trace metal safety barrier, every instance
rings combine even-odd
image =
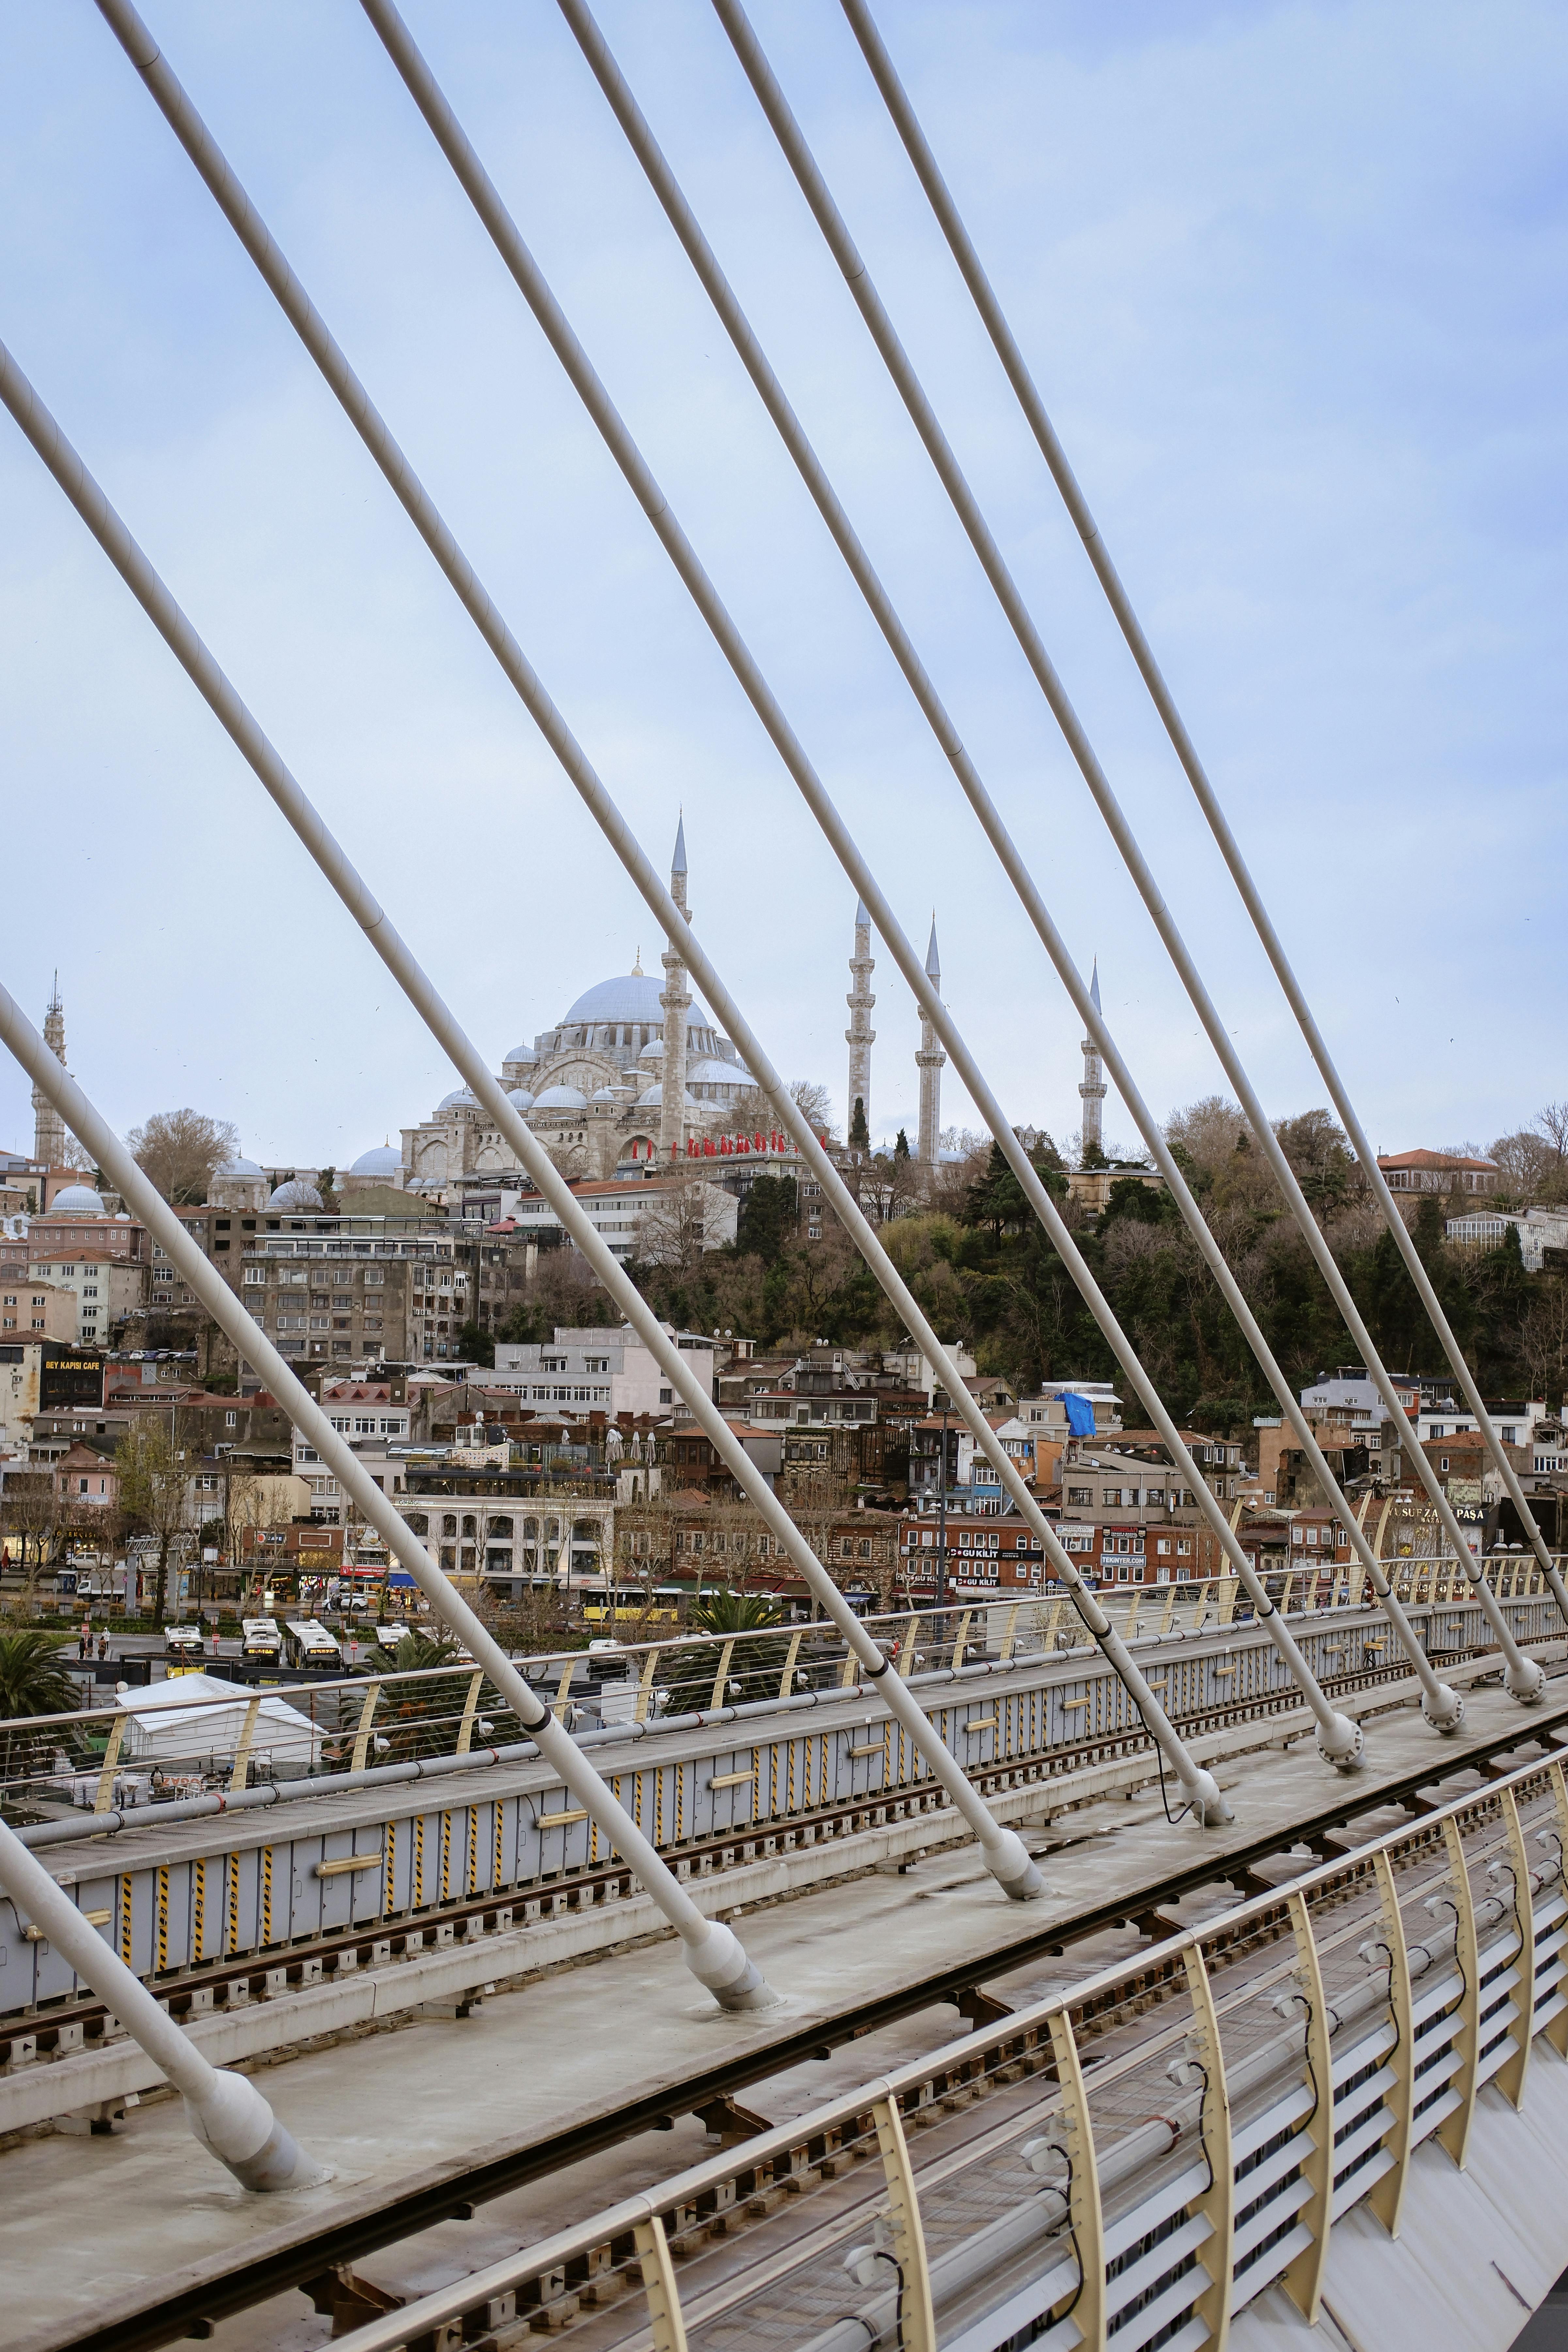
[[[258,1968],[304,1940],[363,1937],[367,1958],[384,1938],[492,1932],[632,1895],[637,1883],[527,1740],[497,1746],[493,1721],[474,1709],[477,1669],[458,1675],[469,1743],[387,1764],[245,1787],[237,1767],[214,1792],[121,1810],[75,1811],[22,1832],[33,1848],[60,1849],[54,1871],[133,1971],[153,1982],[193,1970],[232,1970],[222,1999],[246,1999],[245,1962]],[[578,1734],[634,1822],[682,1875],[699,1875],[942,1807],[942,1790],[872,1686],[845,1684],[833,1657],[812,1654],[799,1628],[773,1633],[767,1669],[745,1664],[744,1637],[707,1643],[771,1695],[679,1716],[627,1716]],[[1051,1602],[1024,1648],[1011,1603],[986,1628],[975,1611],[900,1622],[911,1685],[947,1747],[990,1793],[1045,1781],[1095,1762],[1152,1752],[1126,1690],[1097,1648],[1049,1648]],[[1299,1697],[1279,1655],[1255,1625],[1233,1622],[1152,1637],[1140,1646],[1146,1673],[1184,1729],[1201,1733],[1290,1711]],[[1298,1637],[1315,1671],[1331,1688],[1397,1682],[1405,1672],[1378,1611],[1344,1608],[1297,1618]],[[30,2012],[82,1997],[68,1962],[0,1905],[0,2015],[31,2032]],[[1415,1620],[1435,1654],[1486,1647],[1479,1611],[1462,1602],[1419,1610]],[[630,1690],[678,1689],[678,1643],[640,1652]],[[1561,1625],[1550,1593],[1515,1606],[1521,1640],[1551,1639]],[[360,1756],[376,1685],[353,1684]],[[952,1663],[913,1671],[931,1652]],[[468,1913],[441,1927],[430,1915]],[[395,1689],[384,1720],[396,1723]],[[417,1687],[429,1677],[387,1678]]]
[[[1555,1758],[1531,1764],[1322,1867],[784,2124],[349,2334],[344,2352],[384,2352],[483,2339],[498,2347],[595,2316],[596,2345],[649,2341],[661,2352],[739,2352],[762,2341],[791,2352],[857,2352],[893,2344],[922,2352],[996,2352],[1023,2342],[1061,2348],[1223,2346],[1230,2317],[1278,2282],[1309,2323],[1317,2317],[1331,2231],[1363,2202],[1396,2235],[1413,2152],[1434,2138],[1461,2165],[1479,2091],[1493,2081],[1514,2108],[1524,2103],[1536,2039],[1568,2053],[1568,1909],[1562,1882],[1568,1785]]]

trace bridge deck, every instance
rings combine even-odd
[[[7,2280],[14,2352],[37,2352],[127,2324],[184,2286],[221,2306],[220,2282],[238,2270],[272,2264],[284,2275],[303,2249],[320,2249],[320,2267],[376,2240],[376,2217],[400,2202],[416,2231],[464,2197],[495,2193],[476,2168],[520,2159],[549,2143],[568,2161],[593,2143],[595,2128],[640,2102],[685,2115],[696,2084],[737,2066],[758,2076],[806,2061],[815,2038],[855,2011],[890,2026],[902,1996],[909,2011],[891,2045],[904,2053],[950,2038],[952,2011],[931,2006],[945,1974],[1023,2000],[1084,1971],[1083,1953],[1053,1959],[1043,1948],[1146,1908],[1151,1890],[1289,1846],[1302,1821],[1343,1812],[1348,1789],[1304,1740],[1286,1752],[1268,1748],[1226,1768],[1240,1817],[1226,1831],[1167,1827],[1156,1790],[1073,1813],[1037,1838],[1056,1892],[1034,1906],[1010,1906],[981,1870],[972,1847],[936,1855],[905,1875],[868,1874],[747,1916],[746,1940],[787,2004],[755,2019],[721,2019],[687,1979],[668,1944],[623,1950],[500,1995],[464,2021],[422,2019],[399,2032],[315,2049],[268,2069],[267,2092],[305,2145],[335,2169],[322,2189],[278,2200],[247,2199],[199,2150],[167,2101],[135,2110],[117,2137],[32,2139],[0,2154],[0,2257]],[[1373,1764],[1353,1788],[1363,1811],[1418,1781],[1451,1780],[1489,1745],[1542,1736],[1568,1722],[1568,1686],[1559,1680],[1542,1708],[1524,1714],[1493,1685],[1473,1691],[1464,1736],[1439,1743],[1411,1706],[1378,1718]],[[456,2274],[532,2232],[549,2210],[547,2181],[387,2253],[374,2270],[402,2291]],[[881,2040],[856,2042],[845,2058],[857,2080],[886,2062]],[[680,2143],[659,2134],[648,2174],[667,2169]],[[801,2108],[830,2080],[825,2068],[807,2064]],[[786,2087],[774,2083],[767,2105],[788,2113]],[[616,2158],[617,2180],[628,2179],[629,2150]]]

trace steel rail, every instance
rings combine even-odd
[[[922,442],[1025,656],[1255,1133],[1303,1237],[1397,1429],[1406,1419],[1390,1377],[1234,1045],[1044,645],[1043,640],[869,276],[739,0],[712,0],[713,6]],[[1471,1578],[1508,1664],[1509,1693],[1524,1705],[1539,1700],[1542,1684],[1474,1571],[1473,1558],[1434,1467],[1418,1446],[1410,1458],[1458,1558],[1472,1559]],[[1554,1598],[1568,1622],[1568,1593],[1552,1570]]]
[[[1454,1729],[1462,1718],[1463,1698],[1437,1681],[1354,1511],[1324,1457],[1300,1402],[1270,1348],[1155,1118],[1121,1055],[1100,1013],[873,564],[609,47],[586,0],[558,0],[559,6],[847,567],[1125,1103],[1216,1284],[1351,1542],[1422,1685],[1426,1717],[1440,1732]]]
[[[679,1939],[685,1963],[722,2008],[757,2009],[775,2000],[728,1926],[707,1919],[585,1755],[522,1678],[495,1637],[448,1580],[395,1506],[175,1214],[4,988],[0,986],[0,1038],[145,1226],[244,1360],[251,1360],[362,1513],[486,1672],[563,1781],[633,1867]],[[0,345],[0,396],[14,400],[16,373]]]
[[[388,1938],[395,1951],[412,1932],[510,1913],[548,1899],[579,1911],[633,1888],[626,1865],[610,1863],[567,1868],[408,1911],[378,1912],[377,1918],[237,1953],[225,1961],[184,1962],[160,1978],[176,2006],[191,1990],[257,1979],[273,1969],[353,1949],[365,1958],[372,1944]],[[704,1884],[768,1858],[768,1849],[793,1853],[845,1825],[849,1835],[936,1815],[944,1799],[933,1783],[912,1781],[767,1815],[749,1823],[659,1842],[659,1852],[682,1863],[718,1864]],[[1114,1760],[1129,1764],[1129,1779],[1147,1783],[1152,1744],[1143,1727],[1133,1723],[1089,1738],[1080,1735],[1026,1756],[994,1759],[973,1770],[983,1795],[1026,1789],[1048,1807],[1054,1787],[1078,1773]],[[531,1760],[539,1752],[531,1744],[510,1750],[481,1749],[466,1758],[425,1759],[315,1783],[249,1791],[263,1811],[304,1804],[307,1817],[268,1822],[273,1839],[313,1834],[308,1809],[320,1798],[396,1790],[415,1780],[455,1777],[463,1767],[477,1775]],[[245,1799],[217,1797],[94,1817],[17,1833],[33,1853],[219,1815],[228,1819],[247,1809]],[[1173,1711],[1185,1738],[1205,1739],[1248,1723],[1271,1724],[1300,1708],[1300,1696],[1283,1685],[1222,1704],[1200,1701]],[[35,2028],[41,2035],[103,2013],[94,2003],[50,1996],[0,2013],[0,2059],[5,2037]],[[1340,1700],[1386,1690],[1405,1674],[1398,1664],[1375,1664],[1325,1676],[1325,1685]],[[1458,1650],[1445,1654],[1455,1664],[1472,1664],[1488,1652]],[[660,1728],[681,1732],[710,1718],[675,1718]],[[137,1855],[132,1868],[156,1867],[156,1857]],[[658,1753],[642,1758],[642,1769],[658,1768]]]
[[[182,2337],[199,2323],[220,2319],[393,2244],[644,2132],[942,2003],[950,2003],[1062,1945],[1086,1940],[1136,1916],[1149,1918],[1214,1882],[1217,1864],[1247,1884],[1251,1866],[1280,1853],[1286,1837],[1313,1848],[1368,1807],[1405,1806],[1419,1819],[1448,1803],[1434,1794],[1440,1780],[1501,1755],[1568,1722],[1567,1699],[1547,1704],[1524,1733],[1518,1727],[1483,1738],[1465,1733],[1437,1774],[1430,1762],[1396,1776],[1371,1795],[1351,1783],[1337,1783],[1332,1800],[1300,1816],[1289,1826],[1230,1845],[1219,1858],[1205,1843],[1191,1860],[1141,1885],[1135,1896],[1110,1896],[1044,1926],[1025,1927],[1026,1914],[1001,1914],[998,1937],[984,1958],[942,1969],[773,2039],[766,2051],[736,2047],[704,2070],[542,2138],[530,2138],[390,2199],[374,2210],[334,2223],[294,2245],[241,2262],[219,2280],[183,2287],[128,2316],[61,2339],[59,2352],[140,2352]],[[1261,1885],[1244,1902],[1281,1903],[1295,1881]],[[1301,1877],[1331,1876],[1352,1858],[1304,1865]],[[1126,1969],[1119,1963],[1102,1974],[1107,1981]]]
[[[1306,997],[1020,349],[866,0],[840,0],[846,16],[1075,528],[1347,1134],[1394,1243],[1561,1609],[1568,1615],[1568,1593],[1519,1478],[1480,1396],[1479,1387],[1385,1179]]]
[[[1212,1779],[1197,1770],[129,0],[99,0],[100,9],[646,902],[741,1046],[748,1066],[929,1359],[944,1369],[956,1404],[1150,1725],[1199,1821],[1227,1811]],[[436,1034],[578,1242],[598,1276],[671,1378],[739,1486],[755,1505],[826,1612],[874,1676],[888,1675],[889,1704],[950,1789],[987,1854],[987,1867],[1016,1900],[1038,1892],[1038,1876],[1018,1843],[996,1825],[444,1006]],[[286,809],[310,810],[298,786],[245,712],[268,772],[257,772]],[[243,707],[202,647],[202,663],[185,666],[234,734],[222,703]],[[434,998],[410,959],[420,990],[410,996],[429,1021],[426,999]]]
[[[1342,1769],[1356,1769],[1363,1748],[1360,1728],[1331,1706],[1287,1628],[1279,1621],[1225,1513],[1200,1477],[1174,1423],[908,938],[904,933],[806,752],[563,313],[392,0],[362,0],[362,5],[474,207],[794,781],[940,1038],[1055,1248],[1184,1475],[1317,1718],[1321,1751]],[[830,1163],[819,1151],[817,1173],[840,1218],[892,1297],[881,1269],[883,1248]],[[1016,1470],[975,1405],[970,1426],[1037,1536],[1047,1527]],[[948,1392],[966,1419],[964,1385],[949,1371]],[[1045,1538],[1055,1565],[1059,1546],[1053,1534]],[[100,6],[124,5],[126,0],[100,0]]]

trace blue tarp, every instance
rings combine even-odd
[[[1081,1395],[1063,1391],[1061,1400],[1066,1412],[1069,1432],[1076,1436],[1093,1435],[1095,1428],[1094,1412],[1091,1402]]]

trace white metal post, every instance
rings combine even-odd
[[[582,1750],[534,1694],[493,1635],[445,1577],[382,1488],[184,1226],[4,988],[0,988],[0,1038],[34,1079],[243,1358],[254,1363],[296,1426],[333,1472],[342,1487],[482,1668],[563,1782],[635,1871],[680,1940],[686,1964],[725,2009],[770,2006],[775,1999],[729,1927],[703,1916],[658,1852],[611,1792]]]
[[[105,2005],[184,2098],[187,2119],[196,2137],[244,2187],[258,2192],[310,2187],[328,2178],[327,2171],[301,2150],[253,2083],[242,2074],[213,2067],[47,1870],[6,1825],[0,1822],[0,1887]]]

